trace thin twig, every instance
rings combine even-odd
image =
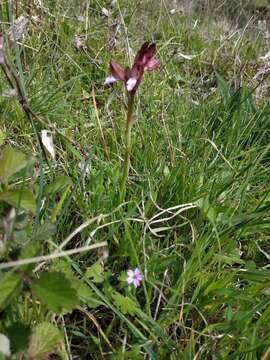
[[[102,220],[111,215],[127,204],[127,202],[121,204],[110,213],[106,214],[101,214],[95,217],[88,220],[83,223],[72,232],[57,248],[53,253],[53,254],[57,254],[59,252],[71,241],[73,237],[79,233],[84,229],[90,225],[96,222],[98,222],[98,223]],[[34,272],[36,272],[44,265],[46,261],[45,261],[38,265],[35,267]]]
[[[64,257],[71,255],[77,254],[78,253],[96,249],[97,248],[103,247],[108,245],[109,244],[105,241],[96,244],[68,250],[50,254],[49,255],[41,256],[13,261],[8,262],[0,264],[0,270],[6,269],[19,266],[47,261],[55,258]]]

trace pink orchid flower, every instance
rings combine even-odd
[[[133,65],[130,69],[129,67],[124,68],[113,60],[110,61],[111,76],[108,76],[105,80],[104,85],[108,85],[118,81],[124,82],[127,92],[127,116],[125,136],[125,154],[123,166],[123,173],[119,187],[119,199],[121,203],[124,201],[126,193],[126,185],[130,169],[131,147],[131,130],[136,118],[133,114],[134,108],[134,102],[136,91],[142,79],[145,70],[151,71],[157,68],[160,63],[159,59],[154,58],[156,51],[156,45],[153,43],[145,42],[140,49],[135,57]],[[129,270],[127,282],[137,287],[142,279],[139,269]]]
[[[110,68],[112,75],[105,79],[104,85],[108,85],[113,83],[117,81],[123,81],[128,92],[132,92],[135,93],[142,79],[145,70],[151,71],[157,68],[160,63],[159,59],[154,58],[156,51],[156,45],[153,43],[145,42],[141,47],[136,56],[133,65],[131,69],[128,67],[124,69],[124,68],[113,60],[110,61]]]

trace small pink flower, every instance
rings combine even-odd
[[[107,77],[105,80],[104,85],[110,84],[116,81],[124,81],[127,91],[135,93],[142,79],[145,70],[151,71],[157,68],[160,64],[160,60],[155,58],[154,57],[156,50],[156,45],[145,42],[141,47],[136,56],[133,65],[131,69],[128,67],[124,69],[124,68],[113,60],[110,61],[110,68],[112,76]]]
[[[140,283],[142,280],[142,275],[139,269],[137,268],[136,268],[133,270],[131,269],[127,271],[128,277],[127,276],[127,281],[129,285],[133,285],[136,289],[139,285],[140,287]]]

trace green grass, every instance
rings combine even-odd
[[[30,124],[16,98],[0,97],[0,129],[5,138],[0,150],[7,144],[37,158],[34,167],[29,169],[26,184],[33,191],[37,206],[36,214],[20,211],[12,225],[9,219],[10,206],[1,201],[0,240],[4,248],[1,254],[1,262],[50,254],[81,224],[92,218],[98,217],[70,241],[65,250],[107,241],[108,247],[68,256],[48,262],[38,272],[33,272],[34,267],[18,267],[12,276],[18,274],[23,285],[11,294],[3,306],[0,293],[0,333],[9,336],[15,359],[30,352],[27,335],[39,324],[47,321],[57,326],[61,333],[62,346],[49,348],[48,353],[56,353],[63,358],[86,359],[268,359],[270,355],[269,323],[270,319],[269,244],[269,144],[270,108],[266,97],[255,98],[256,86],[252,79],[262,66],[257,59],[268,51],[267,40],[254,21],[245,29],[236,27],[221,11],[218,15],[182,12],[178,8],[173,15],[171,1],[117,1],[113,7],[105,1],[45,1],[43,8],[36,7],[30,11],[22,1],[17,15],[28,14],[38,16],[38,22],[31,23],[20,46],[9,45],[9,58],[16,68],[30,100],[30,106],[39,117],[79,143],[88,154],[89,173],[78,166],[84,157],[80,149],[58,134],[53,134],[57,160],[47,164],[39,147],[35,132],[44,129],[39,123]],[[125,107],[126,99],[122,84],[106,89],[103,84],[111,57],[123,64],[129,63],[128,43],[134,53],[145,40],[155,41],[162,64],[155,72],[146,74],[136,97],[136,122],[133,126],[131,168],[127,185],[127,203],[120,205],[118,192],[124,154]],[[77,297],[69,310],[56,311],[38,299],[39,292],[32,286],[45,269],[66,274],[67,297]],[[144,275],[143,284],[135,290],[126,284],[126,270],[139,267]],[[0,6],[3,21],[8,22],[11,12],[5,0]],[[74,45],[75,34],[81,36],[85,44],[85,50],[77,50]],[[0,79],[0,93],[8,89],[8,84],[2,73]],[[198,55],[192,60],[185,60],[179,53]],[[258,87],[269,92],[267,79]],[[102,13],[103,6],[111,11],[109,18]],[[57,229],[41,227],[53,223]],[[1,270],[1,282],[7,275]],[[45,205],[41,209],[41,200],[45,198]]]

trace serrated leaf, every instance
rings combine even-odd
[[[83,303],[87,304],[88,307],[92,309],[94,309],[103,304],[99,299],[97,295],[81,280],[79,279],[77,279],[77,283],[76,288],[78,295],[82,301]]]
[[[91,279],[92,281],[96,283],[100,283],[104,281],[104,268],[100,261],[95,262],[91,267],[87,268],[86,274],[85,274],[87,278]]]
[[[9,337],[12,351],[17,352],[22,351],[27,349],[31,332],[30,326],[19,322],[16,322],[7,328],[7,333]]]
[[[24,209],[33,213],[35,213],[36,207],[36,202],[34,196],[31,191],[30,191],[26,189],[15,190],[17,189],[13,190],[10,190],[0,193],[0,200],[7,202],[7,203],[16,208],[19,206]]]
[[[14,230],[13,233],[13,245],[22,245],[26,243],[29,238],[27,231],[23,229],[24,230]]]
[[[9,304],[13,297],[17,295],[21,283],[21,279],[18,274],[11,272],[10,272],[3,276],[0,280],[0,290],[1,288],[0,295],[0,311],[1,311]]]
[[[49,195],[49,194],[53,195],[60,192],[62,193],[68,187],[72,185],[72,181],[69,177],[65,175],[62,175],[55,178],[54,181],[47,185],[44,190],[44,195]]]
[[[41,248],[40,244],[38,243],[30,242],[32,243],[29,243],[25,246],[23,248],[20,255],[20,259],[25,259],[37,256]]]
[[[129,314],[133,316],[134,316],[139,309],[137,305],[132,299],[127,296],[123,296],[123,295],[115,291],[113,291],[112,294],[112,298],[114,302],[115,305],[120,309],[123,314]]]
[[[30,243],[29,243],[25,246],[23,248],[20,254],[20,259],[25,259],[35,257],[39,255],[41,251],[41,247],[40,243],[36,242],[32,242]],[[25,273],[29,273],[30,270],[36,265],[34,264],[29,264],[21,266],[21,270],[25,272]]]
[[[30,341],[28,352],[29,358],[37,360],[47,358],[51,354],[55,352],[57,346],[61,344],[63,340],[60,332],[57,327],[52,324],[48,322],[43,322],[35,327],[31,336]]]
[[[70,277],[69,279],[71,282],[72,287],[75,289],[80,300],[89,307],[89,308],[94,309],[103,304],[99,299],[97,295],[83,282],[83,280],[76,278],[74,274],[71,279]]]
[[[84,283],[84,281],[75,276],[75,275],[70,266],[67,262],[63,260],[59,260],[58,262],[54,262],[53,267],[54,270],[63,272],[68,279],[70,280],[71,284],[71,285],[76,291],[79,298],[83,303],[87,304],[88,307],[94,309],[103,304],[99,299],[97,295],[89,288],[89,286]]]
[[[70,265],[67,261],[62,258],[58,258],[60,259],[55,259],[52,264],[51,270],[54,271],[64,273],[64,274],[69,280],[73,279],[74,275],[73,271]]]
[[[10,348],[10,342],[7,336],[3,334],[0,333],[0,353],[1,353],[6,356],[10,356],[11,355]]]
[[[48,239],[56,233],[57,228],[55,224],[50,222],[48,222],[38,226],[38,227],[32,237],[33,240],[42,241],[48,240]]]
[[[72,310],[75,306],[79,304],[79,299],[78,299],[76,290],[72,287],[70,281],[63,273],[54,271],[52,272],[44,272],[39,279],[38,279],[33,283],[32,288],[33,294],[51,310],[56,313],[60,313],[64,310],[68,312]]]
[[[4,183],[5,184],[7,184],[10,177],[26,167],[28,166],[31,161],[26,155],[21,152],[14,149],[8,146],[6,146],[3,150],[1,154],[0,161],[0,181]]]

